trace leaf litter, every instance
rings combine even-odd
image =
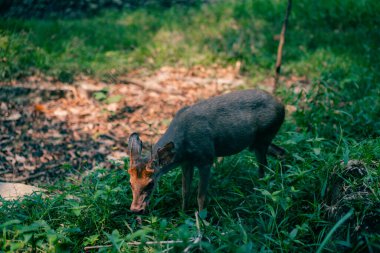
[[[231,91],[247,84],[246,80],[240,75],[238,66],[215,66],[210,67],[196,66],[190,68],[178,67],[163,67],[154,72],[143,69],[134,70],[126,75],[114,78],[112,83],[107,83],[84,76],[78,76],[73,84],[60,83],[49,77],[33,76],[21,81],[14,81],[0,84],[0,182],[26,182],[33,185],[44,184],[51,184],[65,177],[79,178],[82,173],[98,166],[110,168],[116,165],[110,161],[126,157],[127,138],[133,132],[138,132],[146,142],[144,146],[148,148],[164,133],[176,111],[182,107],[210,97]]]

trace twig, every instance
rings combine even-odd
[[[273,94],[277,89],[281,67],[282,59],[282,54],[283,48],[285,41],[285,35],[288,22],[288,20],[291,9],[292,4],[292,0],[288,0],[288,3],[284,21],[283,22],[282,28],[280,36],[280,40],[277,53],[276,65],[275,72],[275,82],[273,88]]]
[[[156,241],[138,242],[131,242],[125,243],[130,246],[151,245],[159,245],[168,244],[166,245],[182,243],[184,242],[181,240],[171,240],[169,241]],[[84,251],[87,252],[91,250],[105,248],[109,248],[113,246],[111,245],[99,245],[95,246],[90,246],[84,247]]]
[[[118,78],[114,81],[117,81],[123,84],[131,84],[139,87],[143,89],[146,89],[145,85],[142,83],[138,81],[128,78]]]
[[[134,241],[125,243],[129,246],[151,245],[170,245],[184,243],[184,241],[182,240],[170,240],[168,241],[156,241],[138,242]],[[194,240],[190,240],[192,243],[188,246],[185,248],[183,252],[187,252],[191,249],[192,245],[201,243],[202,238],[202,234],[201,234],[199,217],[198,212],[195,212],[196,222],[197,229],[198,235]],[[88,246],[83,248],[86,253],[91,251],[92,250],[107,248],[109,248],[113,246],[111,245],[98,245],[94,246]],[[201,244],[200,246],[200,250],[202,250]]]
[[[196,222],[197,230],[198,234],[198,238],[201,237],[202,237],[200,229],[199,215],[198,211],[195,212]]]
[[[170,91],[167,90],[163,88],[161,89],[153,87],[149,87],[138,81],[132,79],[126,78],[122,78],[124,79],[118,79],[119,82],[125,84],[131,84],[139,87],[143,89],[144,90],[146,90],[161,94],[162,93],[167,93],[169,94],[182,96],[183,95],[182,92]]]
[[[74,97],[78,97],[78,92],[74,86],[70,85],[61,84],[57,85],[47,85],[39,83],[28,83],[28,85],[25,85],[21,83],[14,83],[16,84],[8,83],[0,83],[1,90],[2,89],[14,89],[16,88],[29,90],[36,91],[47,91],[51,92],[54,91],[71,92]]]
[[[95,246],[88,246],[84,247],[84,250],[86,253],[92,250],[106,248],[112,247],[112,245],[97,245]]]
[[[172,240],[168,241],[148,241],[144,243],[140,242],[130,242],[126,244],[132,246],[137,246],[145,244],[148,245],[155,245],[170,244],[174,244],[183,243],[183,241],[181,240]]]
[[[133,241],[135,242],[127,242],[126,244],[129,246],[151,245],[164,245],[164,244],[168,245],[184,243],[184,241],[182,240],[170,240],[168,241],[155,241],[139,242]],[[194,240],[189,240],[192,241],[191,245],[185,248],[183,252],[187,252],[191,249],[192,245],[201,243],[202,238],[202,234],[201,234],[199,218],[198,212],[195,212],[196,222],[197,229],[198,235]],[[105,248],[109,248],[113,246],[111,245],[97,245],[93,246],[88,246],[83,248],[86,253],[92,250],[100,249]],[[200,250],[202,250],[201,244],[200,246]]]
[[[164,245],[164,244],[168,245],[184,243],[184,241],[180,240],[170,240],[168,241],[155,241],[139,242],[133,241],[135,242],[127,242],[126,244],[129,246],[151,245]],[[185,248],[183,252],[187,252],[191,249],[192,245],[201,243],[202,238],[202,234],[201,234],[199,218],[198,212],[195,212],[196,222],[197,229],[198,235],[194,240],[190,240],[192,243],[188,246]],[[97,245],[93,246],[88,246],[83,248],[86,253],[92,250],[100,249],[105,248],[109,248],[113,246],[111,245]],[[200,246],[200,250],[202,250],[201,244]]]
[[[44,175],[46,174],[46,171],[44,171],[28,176],[23,176],[16,178],[6,178],[0,177],[0,182],[4,182],[17,183],[23,182],[28,180],[43,176]]]
[[[198,211],[196,211],[195,214],[196,221],[197,233],[198,233],[197,237],[193,242],[193,244],[198,244],[200,243],[202,239],[202,235],[200,230],[200,226],[199,217]],[[183,253],[189,252],[190,248],[191,250],[192,245],[190,245],[186,247],[183,252],[185,252]],[[200,244],[200,251],[202,251],[202,247]]]

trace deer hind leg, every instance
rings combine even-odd
[[[193,165],[187,163],[182,165],[182,198],[183,196],[182,209],[184,210],[188,207],[189,203],[191,188],[192,181],[193,179],[194,169]]]
[[[267,156],[268,148],[271,142],[272,141],[265,140],[267,141],[259,141],[250,147],[250,150],[255,152],[255,154],[259,167],[259,169],[258,174],[260,178],[264,177],[265,173],[265,169],[267,166],[268,165],[267,160]]]
[[[260,178],[263,178],[265,174],[265,166],[266,168],[268,164],[267,161],[267,157],[266,157],[268,146],[264,147],[260,147],[255,149],[255,154],[258,162],[259,168],[259,173],[258,173]]]
[[[199,211],[203,210],[205,205],[205,201],[207,197],[207,190],[209,182],[211,171],[211,166],[209,165],[204,165],[206,166],[202,166],[198,167],[199,171],[200,181],[199,179],[198,192],[198,198],[197,196]]]

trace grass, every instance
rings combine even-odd
[[[281,20],[285,6],[285,1],[221,1],[214,4],[191,8],[178,6],[168,9],[150,9],[142,8],[132,11],[117,12],[109,11],[101,15],[84,19],[29,20],[7,19],[1,21],[0,28],[1,67],[0,78],[16,78],[38,72],[60,77],[65,81],[65,76],[83,73],[103,78],[113,75],[117,75],[138,67],[157,68],[164,65],[227,64],[239,61],[243,63],[243,71],[258,79],[266,77],[273,69],[278,41],[272,39],[281,30]],[[377,44],[380,38],[378,32],[380,22],[377,12],[380,8],[376,1],[360,1],[346,0],[346,6],[326,1],[310,4],[306,0],[294,3],[284,58],[288,62],[284,66],[284,73],[302,75],[306,73],[308,77],[313,78],[336,67],[348,72],[352,64],[367,67],[367,74],[380,67],[376,56],[380,53]]]
[[[380,5],[378,1],[358,1],[348,0],[338,3],[327,1],[295,1],[285,47],[283,76],[307,76],[311,83],[308,91],[297,93],[292,89],[282,87],[277,93],[286,103],[297,108],[293,114],[289,114],[275,142],[286,148],[289,154],[282,164],[272,158],[265,178],[258,180],[255,157],[247,151],[228,158],[214,167],[207,213],[202,213],[198,224],[193,212],[196,208],[194,191],[193,209],[183,213],[179,206],[181,178],[179,169],[172,171],[163,177],[152,201],[151,214],[142,217],[142,226],[129,211],[131,197],[126,170],[112,171],[103,167],[93,171],[80,181],[69,181],[50,187],[51,191],[66,189],[63,193],[46,198],[36,195],[17,201],[4,201],[0,209],[1,251],[82,251],[84,246],[112,244],[104,251],[141,252],[182,251],[188,247],[195,252],[201,247],[206,252],[307,252],[324,251],[377,252],[380,248],[380,202],[379,175],[380,153],[379,126],[380,104],[379,17]],[[110,12],[91,18],[76,20],[25,20],[9,19],[0,21],[0,75],[3,80],[15,79],[40,72],[68,82],[81,73],[107,79],[138,67],[154,69],[164,65],[233,64],[239,61],[243,64],[242,73],[256,83],[264,79],[273,72],[277,42],[272,37],[280,31],[286,1],[258,1],[221,1],[192,8],[175,7],[167,9],[139,9],[134,11]],[[352,160],[360,160],[366,172],[364,176],[351,177],[344,168]],[[146,245],[130,246],[129,242],[163,241],[180,239],[183,243],[168,245]],[[191,241],[198,236],[199,229],[204,239],[196,244]]]
[[[282,251],[313,252],[323,244],[325,249],[341,251],[345,249],[357,247],[362,250],[371,248],[375,251],[378,247],[379,233],[361,228],[358,233],[353,229],[373,220],[370,211],[377,212],[379,197],[378,168],[371,166],[372,162],[379,161],[379,140],[369,140],[359,143],[353,142],[350,146],[340,145],[331,153],[330,141],[316,138],[309,139],[300,133],[289,132],[281,137],[288,139],[284,144],[292,154],[287,159],[285,167],[281,167],[277,160],[270,159],[271,170],[263,180],[257,179],[256,163],[249,151],[229,158],[216,166],[211,184],[211,199],[208,207],[207,218],[201,219],[200,229],[204,237],[202,246],[206,252],[223,252]],[[147,250],[153,252],[165,250],[167,246],[128,246],[127,242],[181,240],[185,242],[174,246],[176,251],[180,251],[191,245],[195,250],[200,245],[193,245],[189,240],[197,237],[197,225],[193,212],[184,213],[180,210],[180,205],[172,205],[179,202],[181,181],[179,171],[173,171],[164,177],[153,199],[151,214],[142,217],[142,227],[128,210],[131,201],[126,170],[111,171],[106,169],[99,169],[91,173],[80,182],[62,182],[62,185],[54,186],[49,190],[65,189],[64,193],[45,198],[35,195],[20,201],[4,201],[0,216],[3,234],[0,244],[3,251],[13,251],[20,249],[32,251],[33,247],[41,251],[70,250],[76,252],[82,250],[85,245],[104,245],[113,244],[113,251],[120,247],[122,251],[140,251]],[[371,190],[371,195],[363,199],[358,203],[349,203],[344,207],[355,208],[354,216],[347,221],[336,228],[335,222],[327,218],[325,206],[328,192],[326,185],[330,186],[329,174],[343,172],[339,161],[344,159],[348,152],[348,159],[362,159],[368,166],[369,174],[362,180],[355,179],[350,185],[361,187],[364,181]],[[194,195],[193,211],[196,208]]]

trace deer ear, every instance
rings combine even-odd
[[[133,162],[140,158],[142,149],[142,142],[140,139],[138,134],[136,133],[132,133],[129,138],[128,143],[128,153],[130,157],[130,161]]]
[[[172,142],[170,142],[166,144],[161,148],[157,150],[158,159],[159,163],[160,166],[164,166],[167,165],[173,161],[174,159],[175,154],[174,149],[174,143]]]

